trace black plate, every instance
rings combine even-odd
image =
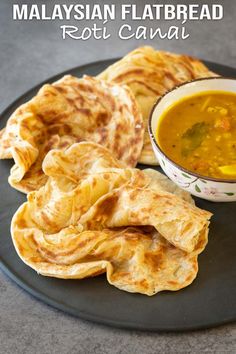
[[[236,294],[235,280],[236,276],[236,254],[235,250],[236,236],[236,203],[213,203],[196,199],[197,205],[214,213],[210,229],[209,242],[207,248],[199,258],[199,273],[197,279],[189,287],[177,292],[163,292],[151,297],[138,294],[127,293],[109,285],[104,276],[81,280],[63,280],[45,277],[38,275],[21,261],[15,251],[12,243],[9,229],[12,216],[16,210],[25,200],[25,196],[8,186],[7,180],[12,161],[8,160],[0,160],[0,228],[1,232],[0,243],[0,268],[19,285],[39,299],[63,311],[82,318],[109,325],[127,328],[159,331],[164,330],[175,331],[206,328],[236,320],[236,308],[235,304]],[[115,60],[108,60],[75,68],[46,81],[51,82],[68,73],[78,76],[84,74],[95,75],[111,64]],[[1,116],[0,126],[3,127],[12,111],[21,104],[31,98],[37,91],[42,83],[19,98],[4,111]],[[226,76],[236,77],[236,69],[212,63],[205,62],[212,70]]]

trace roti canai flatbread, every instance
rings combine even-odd
[[[161,51],[155,51],[152,47],[146,46],[137,49],[129,53],[121,59],[103,71],[98,77],[99,78],[113,83],[124,84],[130,87],[136,99],[142,113],[145,126],[144,144],[141,155],[139,159],[140,163],[151,165],[157,165],[158,163],[153,151],[150,141],[147,125],[149,115],[154,104],[160,96],[177,85],[195,79],[204,77],[217,76],[208,69],[201,61],[186,55],[182,55]]]
[[[38,190],[28,194],[28,201],[21,206],[13,217],[11,228],[13,242],[18,254],[24,262],[42,275],[68,279],[80,279],[105,273],[110,284],[126,291],[152,295],[163,290],[178,290],[190,284],[196,276],[198,270],[197,257],[207,244],[208,226],[211,214],[197,208],[188,200],[169,192],[171,188],[175,194],[179,187],[173,189],[171,182],[163,183],[164,178],[157,173],[155,178],[148,173],[132,168],[123,168],[121,162],[115,159],[108,150],[97,144],[86,142],[73,145],[66,150],[53,150],[48,153],[43,163],[43,169],[48,178],[46,184]],[[158,178],[162,180],[158,188]]]
[[[143,171],[149,178],[149,187],[153,190],[158,192],[160,190],[167,191],[176,195],[194,205],[195,204],[193,198],[192,200],[191,194],[184,190],[180,188],[168,178],[163,174],[153,169],[149,168],[148,169],[144,169]]]
[[[98,79],[86,76],[80,79],[70,76],[66,76],[52,84],[44,85],[33,99],[17,109],[8,120],[6,127],[0,134],[0,158],[13,158],[15,162],[10,174],[9,181],[11,186],[25,193],[38,189],[46,183],[47,177],[42,170],[42,162],[47,152],[54,148],[64,149],[76,142],[85,141],[93,141],[107,147],[117,159],[121,160],[126,166],[134,167],[137,163],[142,149],[144,129],[141,115],[138,110],[136,102],[130,89],[113,83],[108,83]]]
[[[99,230],[109,228],[129,226],[152,226],[165,238],[172,244],[181,249],[187,252],[193,252],[199,241],[201,232],[208,224],[208,213],[192,205],[173,194],[159,190],[158,192],[150,189],[148,187],[144,188],[137,187],[133,185],[126,185],[108,193],[99,199],[80,219],[80,223],[84,225],[86,229]]]

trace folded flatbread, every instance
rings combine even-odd
[[[68,279],[80,279],[105,273],[110,284],[126,291],[152,295],[163,290],[178,290],[190,284],[196,276],[198,269],[197,256],[206,246],[210,213],[195,207],[188,193],[182,192],[165,177],[159,173],[124,167],[122,162],[116,160],[108,150],[97,144],[85,142],[75,144],[65,150],[50,150],[43,163],[43,170],[48,179],[45,185],[38,190],[28,194],[28,201],[22,205],[14,215],[11,226],[12,239],[18,254],[25,263],[42,275]]]
[[[130,87],[138,103],[143,116],[145,127],[144,143],[142,153],[139,159],[140,163],[151,165],[158,165],[157,160],[153,152],[148,133],[147,122],[152,108],[154,104],[160,96],[177,85],[195,79],[204,77],[217,76],[206,67],[201,61],[186,55],[182,55],[161,51],[156,51],[151,47],[145,46],[137,49],[129,53],[120,60],[103,71],[98,78],[119,84],[124,84]]]
[[[131,90],[127,87],[105,82],[98,79],[86,76],[80,79],[70,76],[66,76],[52,84],[44,85],[33,99],[18,108],[9,119],[6,126],[0,133],[0,158],[13,158],[15,163],[10,173],[9,182],[11,186],[25,193],[38,189],[46,183],[47,177],[42,170],[42,162],[47,152],[54,148],[64,149],[76,142],[85,141],[93,141],[107,147],[117,159],[121,160],[127,166],[133,167],[137,164],[142,148],[144,131],[142,118]]]

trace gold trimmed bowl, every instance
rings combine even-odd
[[[186,83],[176,87],[162,96],[155,104],[150,114],[148,128],[151,141],[154,152],[159,162],[161,167],[168,177],[180,187],[185,190],[198,197],[208,200],[218,202],[225,202],[236,201],[236,179],[222,179],[203,176],[186,169],[176,163],[165,154],[159,145],[155,136],[162,113],[168,109],[172,105],[185,97],[208,91],[225,91],[231,93],[236,93],[236,79],[217,77],[200,79]]]

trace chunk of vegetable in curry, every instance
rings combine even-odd
[[[208,91],[203,93],[188,97],[176,103],[163,113],[157,129],[157,139],[160,146],[167,156],[175,162],[185,168],[201,175],[217,178],[236,178],[236,94],[223,91]]]
[[[208,125],[204,122],[199,122],[201,123],[196,123],[183,134],[181,138],[181,154],[185,157],[187,156],[198,147],[200,146],[204,139],[208,130]]]

